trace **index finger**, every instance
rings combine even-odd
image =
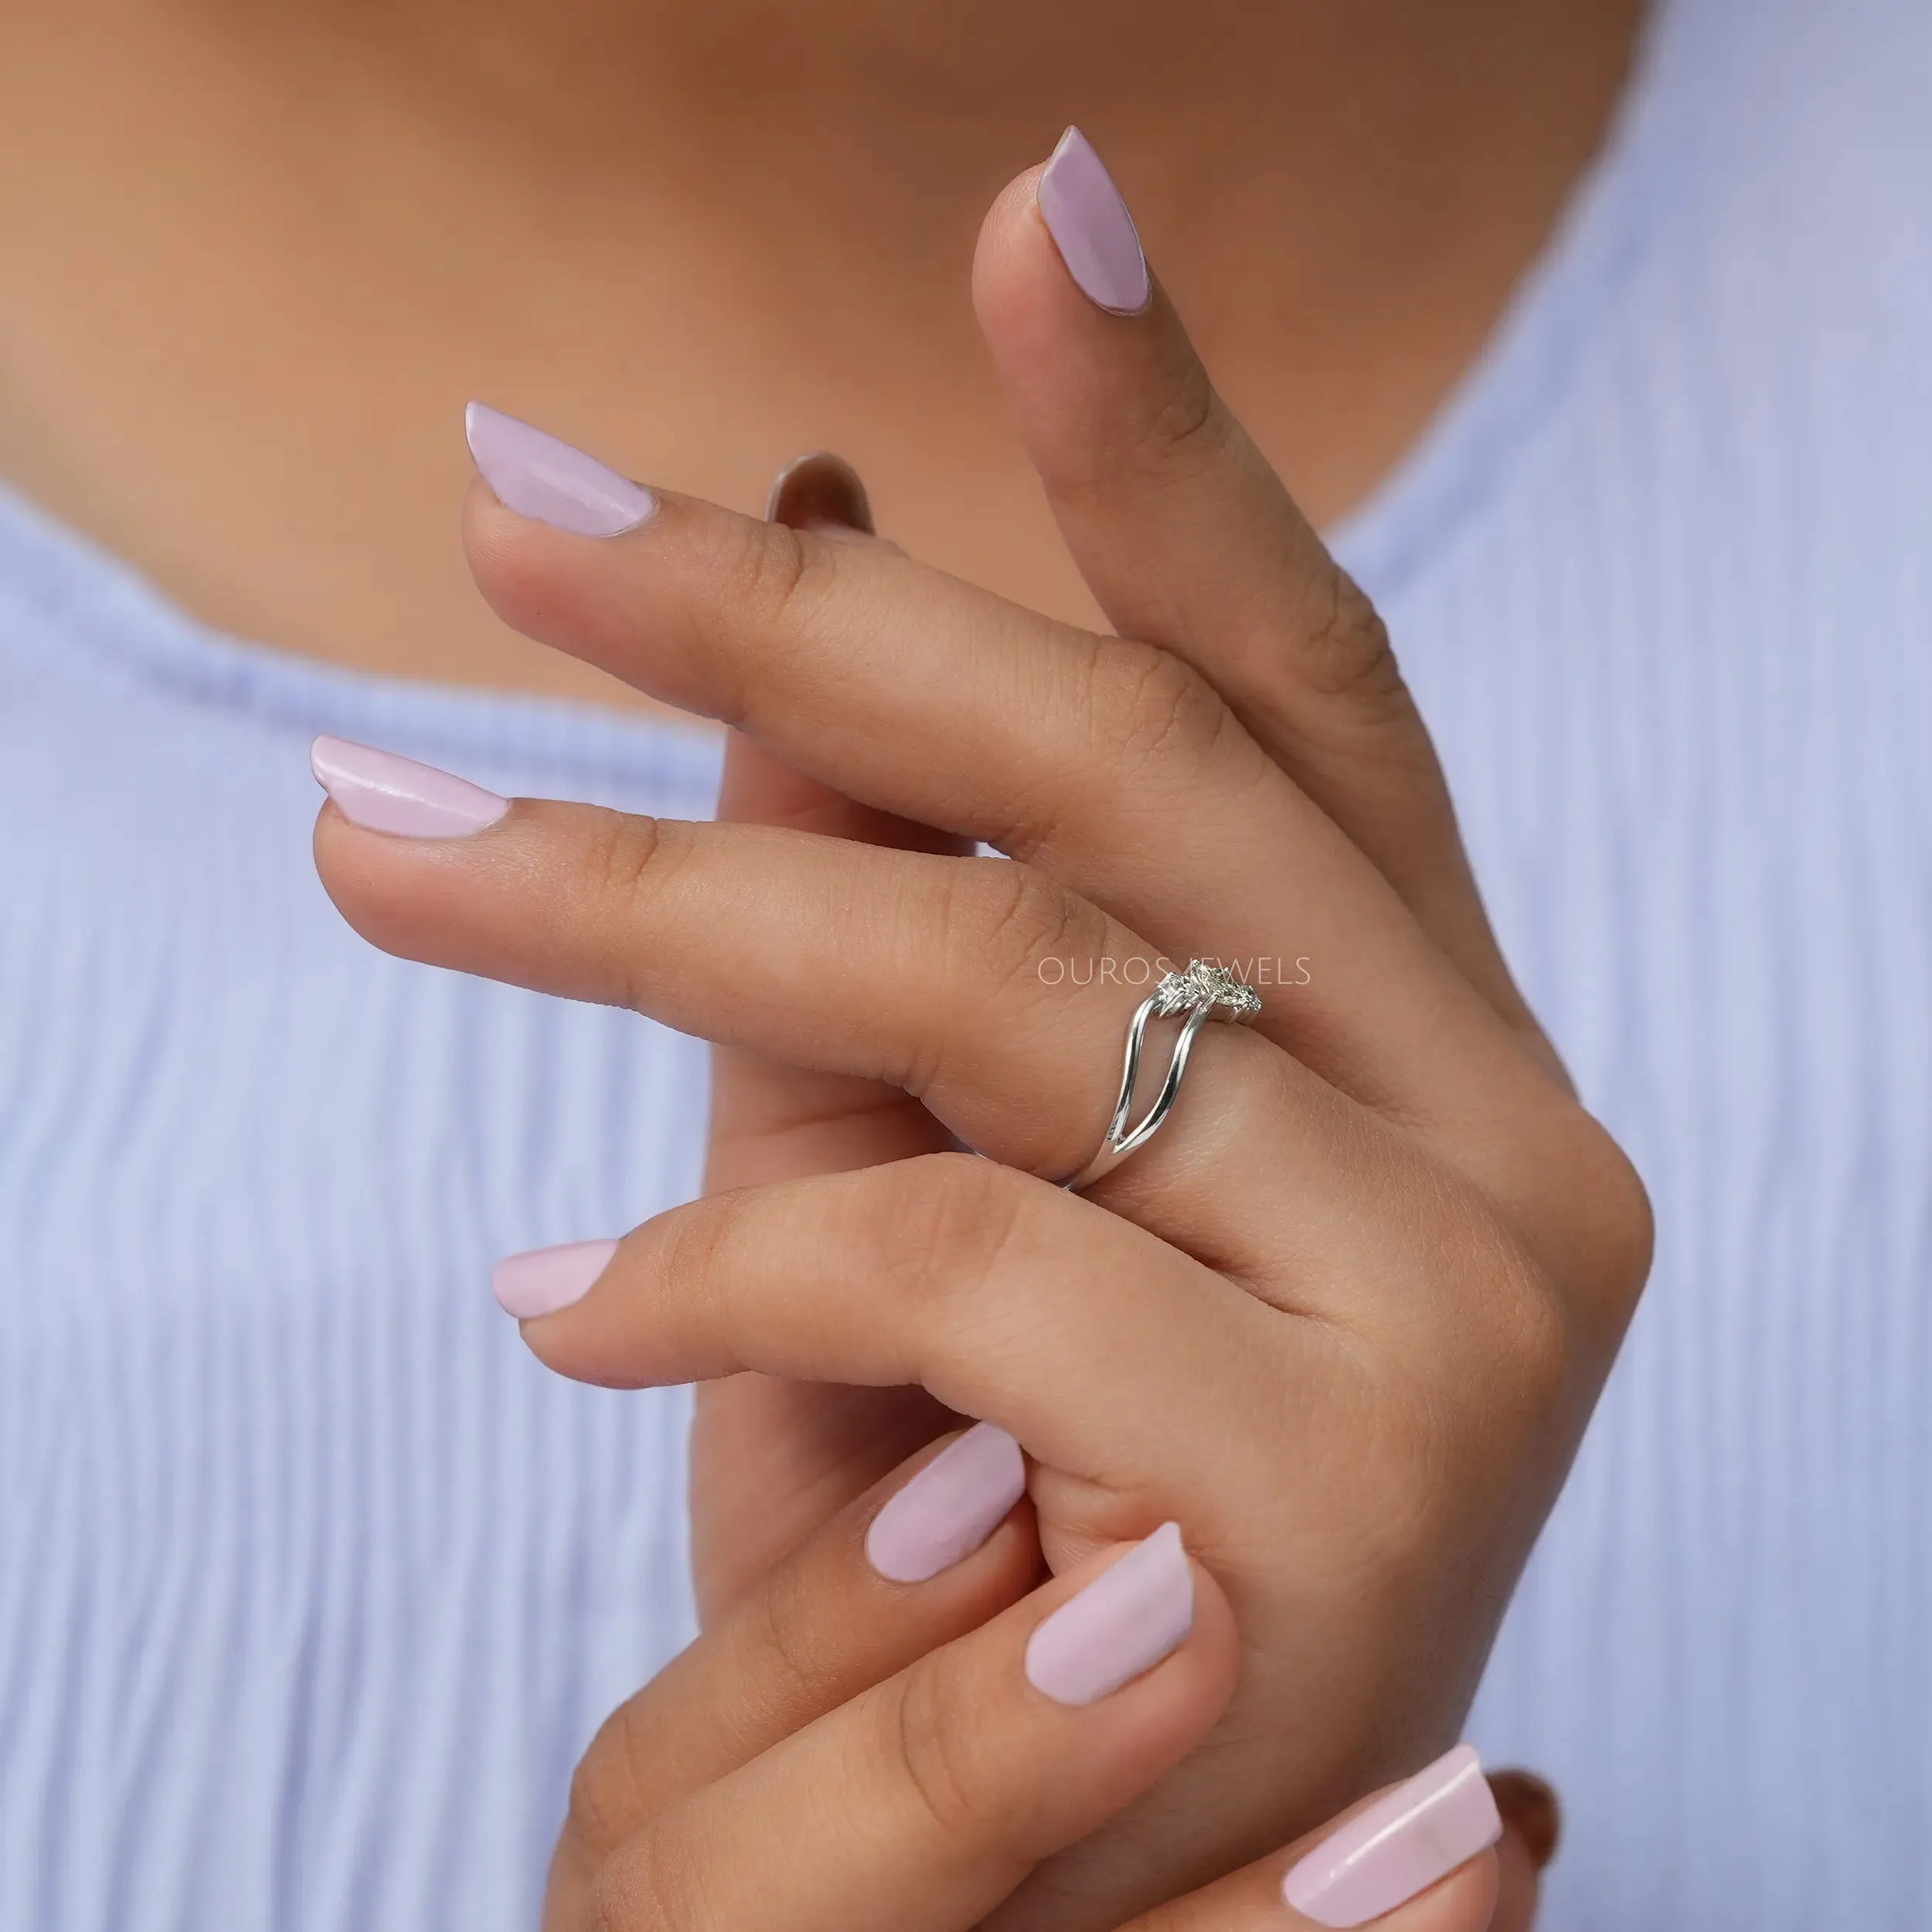
[[[1457,965],[1512,1024],[1533,1026],[1493,937],[1464,852],[1442,770],[1377,613],[1301,513],[1278,476],[1215,389],[1169,298],[1145,267],[1130,276],[1140,245],[1124,202],[1092,146],[1070,128],[1050,162],[1012,182],[985,219],[975,262],[975,304],[1019,430],[1070,553],[1099,604],[1119,633],[1162,646],[1202,672],[1259,743],[1377,867]],[[1145,292],[1132,313],[1121,313],[1120,283]],[[1091,261],[1112,256],[1116,272],[1097,281]]]
[[[527,634],[600,665],[668,702],[737,725],[793,767],[877,809],[998,846],[1097,902],[1169,957],[1251,962],[1241,977],[1294,988],[1257,1022],[1346,1093],[1427,1118],[1461,1118],[1478,1088],[1509,1065],[1516,1037],[1447,959],[1386,881],[1244,731],[1203,678],[1161,648],[1060,624],[893,553],[774,526],[663,492],[641,520],[600,543],[546,521],[559,512],[533,482],[573,464],[612,474],[537,431],[477,408],[473,440],[490,488],[471,491],[465,526],[478,581],[502,616]]]

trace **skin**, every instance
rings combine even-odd
[[[1091,622],[1094,610],[1031,482],[963,296],[975,230],[995,192],[1077,118],[1110,158],[1235,406],[1318,524],[1359,500],[1403,451],[1481,343],[1600,138],[1628,64],[1640,0],[1209,1],[1180,10],[1153,0],[831,0],[804,9],[765,0],[417,0],[258,9],[209,0],[9,0],[0,13],[0,472],[217,626],[335,662],[449,682],[642,702],[628,685],[520,637],[477,599],[455,540],[461,404],[474,395],[597,447],[628,471],[750,510],[785,458],[831,446],[857,462],[897,538],[917,554],[1036,609]]]
[[[314,656],[390,673],[667,709],[716,709],[705,696],[526,638],[478,601],[448,526],[464,464],[451,427],[474,393],[594,445],[628,471],[744,507],[792,450],[834,442],[856,457],[909,551],[1052,616],[1092,624],[1102,609],[1029,482],[1043,453],[1011,363],[989,362],[959,296],[972,226],[995,184],[1076,116],[1102,141],[1254,437],[1318,523],[1357,503],[1398,458],[1478,349],[1600,139],[1630,57],[1635,0],[1475,0],[1173,9],[1087,0],[916,9],[862,0],[800,11],[740,1],[257,11],[138,0],[9,8],[0,75],[0,472],[216,625]],[[709,1403],[712,1476],[696,1499],[706,1604],[723,1616],[790,1546],[939,1419],[926,1397],[880,1397],[868,1409],[748,1383],[744,1413]],[[724,1076],[716,1175],[824,1173],[903,1121],[841,1104],[810,1128],[803,1117],[843,1070],[797,1075],[743,1046]],[[733,749],[730,804],[735,815],[943,850],[947,841],[747,744]],[[1549,1060],[1483,945],[1458,854],[1440,841],[1396,891],[1547,1077]],[[1587,1409],[1594,1366],[1549,1410],[1526,1490],[1499,1512],[1481,1631]],[[720,1452],[759,1442],[798,1472],[781,1536],[750,1525]],[[1352,1744],[1290,1801],[1306,1808],[1360,1789],[1375,1753]],[[1349,824],[1370,866],[1400,874],[1410,819]],[[1049,1555],[1065,1564],[1117,1530],[1049,1514]],[[1326,810],[1318,730],[1283,765]],[[1347,1042],[1289,1042],[1349,1093]],[[1620,1326],[1626,1284],[1604,1296],[1591,1362]]]
[[[723,1932],[774,1923],[836,1925],[844,1932],[966,1932],[1048,1846],[1151,1781],[1213,1723],[1239,1669],[1231,1614],[1213,1577],[1196,1566],[1195,1626],[1179,1649],[1124,1688],[1083,1710],[1053,1707],[1022,1679],[1019,1651],[1033,1624],[1121,1553],[1111,1549],[1038,1589],[1032,1512],[1023,1501],[980,1548],[934,1579],[910,1586],[887,1583],[863,1557],[863,1533],[879,1507],[930,1452],[922,1452],[828,1522],[762,1577],[706,1634],[607,1726],[578,1773],[578,1829],[622,1843],[621,1855],[599,1861],[573,1845],[551,1903],[551,1932],[641,1923]],[[1377,1923],[1387,1932],[1525,1932],[1534,1910],[1535,1871],[1522,1838],[1512,1833]],[[1307,1932],[1313,1923],[1283,1904],[1281,1876],[1342,1820],[1131,1923],[1126,1932]],[[864,1856],[840,1842],[839,1820],[872,1825]],[[876,1849],[879,1819],[895,1821],[887,1855]]]
[[[1074,288],[1039,217],[1029,174],[998,199],[980,242],[975,294],[993,360],[1073,560],[1115,628],[1098,634],[1025,611],[885,546],[759,522],[677,495],[627,536],[587,539],[527,520],[473,486],[466,532],[480,587],[510,622],[736,730],[740,785],[794,786],[821,825],[676,825],[533,801],[467,838],[396,838],[322,811],[315,846],[323,883],[356,929],[388,951],[568,995],[627,1004],[733,1049],[713,1155],[718,1192],[636,1230],[584,1300],[526,1327],[539,1358],[566,1376],[620,1386],[710,1380],[698,1447],[699,1575],[716,1619],[796,1539],[954,1412],[999,1423],[1029,1451],[1042,1551],[1056,1576],[1172,1519],[1229,1597],[1245,1644],[1240,1682],[1206,1743],[1115,1821],[1039,1864],[994,1917],[1002,1927],[1102,1928],[1244,1862],[1452,1742],[1519,1569],[1573,1452],[1648,1265],[1648,1214],[1628,1164],[1580,1108],[1507,975],[1475,893],[1440,770],[1379,624],[1214,392],[1165,294],[1132,319],[1102,314]],[[1203,1033],[1189,1087],[1215,1096],[1080,1198],[1056,1187],[1098,1145],[1135,986],[1077,968],[1189,956],[1204,940],[1223,958],[1310,961],[1307,980],[1274,989],[1254,1027]]]

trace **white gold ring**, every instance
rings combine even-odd
[[[1128,1028],[1117,1100],[1101,1147],[1091,1161],[1063,1185],[1069,1191],[1080,1192],[1149,1140],[1164,1123],[1172,1108],[1196,1037],[1204,1024],[1216,1017],[1237,1024],[1250,1021],[1262,1009],[1260,995],[1225,968],[1196,959],[1183,972],[1169,973],[1136,1011]],[[1128,1124],[1140,1073],[1146,1032],[1151,1019],[1186,1013],[1158,1094],[1140,1122],[1130,1128]]]

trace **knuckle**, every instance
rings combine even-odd
[[[950,869],[945,877],[938,937],[941,957],[970,976],[968,985],[975,998],[1003,1005],[1011,992],[1039,982],[1043,961],[1077,949],[1083,942],[1100,944],[1107,923],[1097,910],[1033,867],[1020,862],[989,860],[981,865]]]
[[[638,978],[632,935],[651,919],[652,906],[688,846],[688,841],[674,838],[672,829],[658,819],[611,811],[601,815],[582,855],[578,884],[582,903],[591,909],[581,934],[594,984],[608,988],[627,1005],[640,1005],[645,990]]]
[[[1559,1287],[1591,1335],[1613,1343],[1634,1315],[1648,1276],[1655,1246],[1655,1219],[1648,1192],[1634,1165],[1607,1129],[1566,1093],[1524,1123],[1521,1136],[1518,1186],[1525,1216]]]
[[[1124,473],[1162,487],[1187,485],[1221,461],[1240,433],[1199,359],[1190,352],[1168,380],[1156,383],[1154,400],[1130,411],[1109,437],[1087,443],[1051,480],[1054,495],[1063,499],[1104,507],[1119,498]]]
[[[1226,740],[1233,716],[1220,695],[1202,674],[1182,659],[1155,646],[1114,638],[1095,638],[1083,696],[1084,714],[1094,743],[1117,771],[1124,757],[1133,766],[1173,762],[1189,773],[1214,758]]]
[[[673,1815],[631,1840],[605,1860],[591,1886],[588,1903],[590,1932],[684,1932],[709,1922],[713,1915],[704,1908],[702,1859]]]
[[[1584,1291],[1591,1311],[1611,1322],[1619,1332],[1634,1315],[1650,1272],[1655,1240],[1655,1216],[1648,1192],[1634,1164],[1607,1132],[1586,1115],[1587,1129],[1579,1163],[1578,1187],[1583,1206],[1583,1249],[1595,1262]]]
[[[656,1282],[677,1282],[680,1292],[696,1303],[718,1294],[719,1284],[730,1280],[741,1243],[757,1248],[749,1226],[763,1197],[757,1189],[746,1189],[701,1197],[658,1217],[644,1230],[648,1238],[638,1243],[639,1259]]]
[[[1444,1526],[1467,1521],[1471,1508],[1487,1508],[1519,1484],[1522,1470],[1543,1468],[1548,1446],[1566,1434],[1577,1412],[1577,1338],[1573,1321],[1546,1270],[1481,1202],[1463,1197],[1440,1216],[1427,1253],[1413,1253],[1400,1305],[1410,1312],[1383,1372],[1372,1372],[1361,1410],[1341,1435],[1359,1447],[1342,1479],[1352,1492],[1352,1539],[1371,1571],[1403,1574],[1438,1556]]]
[[[882,1219],[891,1247],[890,1273],[924,1302],[952,1305],[978,1298],[995,1279],[1029,1221],[1031,1182],[1016,1171],[968,1154],[938,1154],[902,1163],[897,1172],[891,1213]]]
[[[1468,1310],[1470,1337],[1481,1366],[1478,1379],[1466,1391],[1479,1405],[1478,1425],[1519,1440],[1539,1437],[1565,1405],[1573,1369],[1573,1338],[1570,1313],[1549,1272],[1493,1203],[1472,1189],[1458,1186],[1444,1216],[1444,1232],[1459,1255],[1455,1272],[1466,1290],[1451,1298],[1456,1308]],[[1455,1427],[1447,1424],[1444,1436],[1453,1437]]]
[[[617,905],[628,910],[640,900],[659,876],[658,860],[665,849],[662,828],[658,820],[611,811],[600,816],[598,827],[585,852],[584,865],[590,889],[597,901]]]
[[[824,1586],[801,1566],[782,1565],[771,1571],[760,1589],[754,1627],[747,1640],[751,1650],[764,1662],[743,1672],[744,1682],[767,1711],[787,1714],[815,1709],[823,1702],[821,1692],[828,1679],[828,1661],[815,1636],[823,1628],[823,1610],[815,1602]]]
[[[750,623],[762,629],[777,629],[800,616],[801,603],[815,589],[821,567],[830,567],[824,555],[828,546],[812,542],[787,526],[733,519],[721,546],[725,553],[717,560],[717,580],[723,594],[719,602],[729,624]]]
[[[1319,696],[1347,699],[1379,713],[1406,711],[1412,703],[1393,649],[1387,627],[1370,600],[1341,568],[1328,560],[1311,593],[1312,604],[1304,624],[1300,655],[1304,682]]]
[[[1498,1384],[1505,1393],[1500,1410],[1505,1417],[1514,1414],[1526,1432],[1536,1434],[1563,1406],[1571,1379],[1574,1359],[1570,1320],[1546,1274],[1514,1242],[1498,1244],[1489,1271],[1498,1318],[1493,1334]]]
[[[983,1721],[960,1651],[942,1648],[900,1679],[892,1705],[889,1731],[893,1762],[899,1777],[929,1825],[943,1839],[970,1844],[986,1839],[1002,1823],[1002,1808],[974,1742]]]
[[[602,1725],[573,1770],[570,1784],[564,1831],[569,1839],[599,1862],[636,1830],[648,1813],[636,1753],[638,1743],[628,1706],[613,1713]]]
[[[1190,355],[1173,383],[1146,419],[1140,440],[1142,460],[1158,466],[1164,474],[1181,482],[1210,468],[1225,457],[1236,434],[1234,420],[1222,403],[1202,362]]]

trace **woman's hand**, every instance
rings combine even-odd
[[[998,846],[1014,863],[751,825],[672,825],[560,804],[502,801],[381,754],[325,746],[318,864],[351,922],[389,951],[570,995],[616,1002],[833,1083],[845,1171],[762,1180],[663,1215],[624,1239],[521,1259],[502,1284],[538,1355],[566,1375],[624,1386],[738,1376],[913,1390],[1011,1430],[1031,1454],[1043,1546],[1056,1574],[1172,1519],[1233,1601],[1247,1648],[1240,1685],[1209,1743],[1121,1818],[1034,1874],[1001,1923],[1097,1927],[1257,1854],[1453,1739],[1513,1580],[1573,1452],[1646,1269],[1648,1219],[1628,1165],[1577,1105],[1509,981],[1476,900],[1438,770],[1374,621],[1216,400],[1164,298],[1124,318],[1087,303],[1053,253],[1026,177],[993,212],[979,256],[981,316],[1071,550],[1121,636],[1095,635],[1032,615],[894,553],[644,492],[538,434],[483,413],[468,534],[478,581],[510,621],[683,708],[726,719],[786,767],[885,818]],[[1081,1199],[1052,1185],[1093,1155],[1113,1104],[1125,1025],[1155,957],[1218,957],[1266,985],[1256,1026],[1206,1029],[1171,1125]],[[840,1411],[776,1506],[769,1547],[741,1538],[736,1589],[934,1423],[893,1408],[869,1451],[863,1414]]]
[[[884,1479],[754,1583],[692,1647],[607,1723],[578,1770],[546,1904],[545,1932],[961,1932],[981,1922],[1043,1858],[1100,1824],[1197,1743],[1225,1706],[1240,1665],[1232,1614],[1211,1577],[1190,1563],[1172,1525],[1138,1546],[1102,1551],[1044,1587],[1019,1454],[1011,1439],[983,1425]],[[1277,1932],[1372,1923],[1395,1932],[1520,1932],[1533,1912],[1535,1879],[1522,1845],[1511,1838],[1466,1748],[1347,1822],[1134,1922],[1145,1932]],[[943,1566],[915,1582],[893,1582],[879,1569],[922,1568],[937,1555]]]

